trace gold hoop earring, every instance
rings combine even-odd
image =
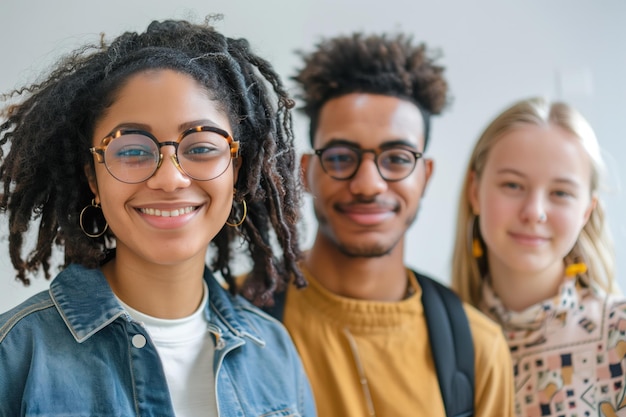
[[[229,223],[227,220],[225,224],[231,227],[237,227],[241,225],[244,221],[247,215],[247,205],[245,199],[242,199],[241,203],[243,207],[243,214],[241,218],[238,222],[234,223]]]
[[[95,202],[93,198],[91,204],[86,206],[81,210],[79,218],[79,224],[81,229],[85,235],[91,238],[97,238],[102,236],[107,231],[108,227],[108,223],[105,218],[105,225],[102,231],[98,233],[93,234],[86,231],[83,222],[83,217],[86,211],[90,208],[100,209],[102,211],[100,204]]]

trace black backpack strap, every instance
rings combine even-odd
[[[427,323],[431,347],[447,417],[468,417],[474,415],[474,347],[469,323],[460,299],[453,291],[434,280],[414,272],[422,289],[422,302]]]
[[[274,305],[270,307],[266,306],[261,309],[276,319],[282,322],[284,310],[286,299],[287,289],[278,293],[274,293]]]

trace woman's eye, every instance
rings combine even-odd
[[[565,198],[572,197],[573,195],[572,193],[562,190],[555,190],[554,192],[553,190],[553,195],[560,198]]]
[[[209,145],[197,145],[189,149],[187,149],[185,153],[190,154],[207,154],[215,151],[217,149],[213,146]]]
[[[517,183],[513,182],[506,182],[502,184],[504,188],[515,190],[521,189],[521,185]]]
[[[129,164],[133,164],[140,163],[146,161],[151,161],[155,159],[154,154],[152,150],[142,146],[132,145],[128,146],[123,146],[116,150],[113,155],[113,159],[119,160],[121,162]]]
[[[210,161],[216,158],[221,157],[227,148],[223,149],[218,148],[214,144],[210,143],[203,143],[195,143],[183,149],[179,149],[179,157],[189,161],[195,162],[199,162]]]
[[[123,148],[125,149],[120,149],[116,154],[117,157],[122,157],[120,158],[129,157],[139,157],[143,156],[150,155],[150,153],[143,149],[139,148]]]

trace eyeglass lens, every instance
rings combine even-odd
[[[152,176],[158,168],[161,157],[160,147],[168,145],[176,146],[174,142],[170,142],[157,144],[152,138],[144,134],[134,132],[122,135],[112,140],[106,148],[104,158],[107,169],[114,177],[123,182],[136,183],[146,180]],[[188,176],[197,180],[209,180],[220,176],[229,166],[231,158],[229,143],[222,135],[211,131],[194,131],[184,136],[177,147],[176,153],[179,166]]]
[[[376,153],[373,151],[364,151],[359,149],[346,146],[333,146],[323,150],[320,155],[321,164],[325,171],[332,177],[338,179],[349,179],[356,173],[361,163],[363,153],[369,152]],[[381,176],[386,180],[399,180],[408,176],[413,170],[416,164],[418,158],[415,153],[403,148],[391,148],[380,151],[376,156],[375,161]]]

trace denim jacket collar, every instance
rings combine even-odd
[[[128,321],[132,320],[128,314],[118,302],[113,292],[100,269],[88,269],[80,265],[70,265],[55,278],[50,285],[50,295],[64,321],[77,342],[81,343],[120,317]],[[252,327],[238,314],[238,310],[252,310],[247,302],[239,297],[234,297],[221,287],[215,279],[209,269],[205,267],[204,277],[209,289],[209,302],[205,309],[206,317],[214,329],[217,337],[230,334],[236,337],[246,337],[258,344],[263,345],[264,341]]]

